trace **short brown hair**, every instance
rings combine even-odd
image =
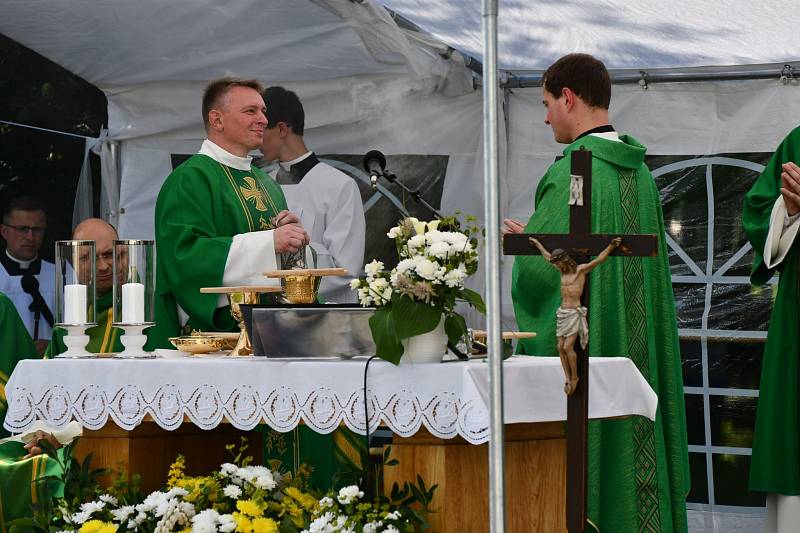
[[[546,70],[543,76],[543,87],[556,98],[561,96],[563,88],[569,88],[589,106],[608,109],[610,104],[611,90],[610,76],[604,64],[599,60],[588,54],[575,53],[561,57]]]
[[[220,104],[221,99],[233,88],[239,86],[253,89],[260,93],[264,92],[264,87],[258,80],[252,79],[245,79],[230,77],[226,77],[211,81],[205,88],[202,101],[202,106],[203,122],[207,131],[209,128],[209,121],[208,116],[211,110]]]

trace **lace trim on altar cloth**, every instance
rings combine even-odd
[[[94,430],[104,427],[110,416],[116,425],[126,430],[133,430],[148,415],[162,428],[173,431],[184,422],[185,417],[202,429],[213,429],[225,419],[238,429],[249,430],[262,423],[282,432],[293,430],[301,421],[319,433],[331,433],[342,423],[355,432],[365,434],[365,413],[362,390],[343,397],[328,388],[319,388],[302,397],[292,387],[282,386],[267,393],[248,386],[237,387],[225,398],[214,386],[205,384],[191,391],[179,390],[178,385],[168,384],[161,387],[149,398],[135,385],[126,385],[112,392],[95,385],[84,387],[74,398],[63,386],[55,385],[48,388],[41,397],[37,397],[24,387],[18,387],[11,391],[5,427],[15,433],[24,431],[38,419],[42,419],[59,428],[74,419],[87,429]],[[385,398],[379,398],[368,388],[369,418],[370,433],[383,424],[398,436],[407,437],[413,435],[423,426],[433,435],[440,438],[462,437],[473,445],[489,441],[488,413],[482,405],[472,401],[462,402],[453,393],[443,392],[424,402],[411,391],[402,389]]]

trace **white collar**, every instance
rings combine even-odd
[[[308,157],[312,154],[312,151],[309,151],[304,154],[290,161],[286,162],[279,162],[280,166],[286,171],[289,171],[291,166],[300,162]]]
[[[251,170],[252,157],[248,155],[243,157],[235,155],[222,148],[208,139],[203,141],[201,148],[198,153],[208,156],[220,163],[238,170],[247,171]]]
[[[12,255],[10,253],[6,247],[5,254],[13,261],[19,264],[21,269],[28,269],[32,263],[36,260],[38,256],[34,256],[34,258],[30,260],[26,261],[18,259]]]
[[[611,131],[609,132],[591,133],[590,136],[595,136],[609,140],[618,142],[622,142],[619,137],[618,131]]]

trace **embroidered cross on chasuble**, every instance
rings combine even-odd
[[[245,173],[220,164],[241,203],[242,208],[247,219],[250,231],[261,230],[269,230],[275,228],[273,221],[279,211],[268,190],[263,179],[257,180],[253,175],[240,175]]]

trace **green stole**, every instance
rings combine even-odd
[[[155,313],[156,325],[148,330],[149,348],[171,348],[167,338],[181,333],[177,309],[177,304],[189,315],[188,328],[206,331],[235,331],[236,326],[227,307],[217,307],[220,295],[199,293],[199,288],[221,286],[226,262],[234,235],[257,231],[273,229],[273,219],[278,212],[287,208],[285,198],[279,185],[256,167],[243,171],[226,166],[205,155],[198,154],[191,157],[172,172],[164,182],[156,202],[155,225],[157,256],[157,282],[155,300]]]
[[[800,128],[796,128],[779,145],[768,164],[745,197],[743,212],[743,225],[754,250],[754,258],[751,280],[754,285],[763,285],[778,271],[779,283],[771,315],[763,360],[752,453],[749,486],[751,490],[762,491],[787,495],[800,495],[800,277],[797,272],[800,267],[800,237],[796,239],[783,261],[773,269],[767,269],[763,259],[763,251],[766,243],[773,206],[780,195],[782,164],[788,162],[800,163]]]
[[[569,233],[570,152],[583,146],[592,152],[592,231],[596,233],[651,233],[660,236],[658,257],[626,259],[611,257],[591,273],[589,321],[590,333],[589,356],[626,356],[632,359],[657,394],[659,402],[655,423],[639,416],[618,420],[590,422],[589,453],[589,520],[600,531],[641,531],[678,532],[687,530],[685,499],[690,486],[681,363],[674,303],[659,194],[652,177],[644,162],[645,148],[630,136],[621,136],[622,143],[588,135],[564,149],[564,158],[552,165],[539,183],[536,193],[536,209],[524,230],[529,233]],[[560,304],[560,274],[540,256],[520,256],[515,259],[512,280],[512,296],[519,330],[537,332],[537,338],[520,341],[519,351],[526,354],[556,356],[555,313]]]
[[[32,505],[39,503],[42,499],[53,497],[45,489],[44,485],[32,481],[45,476],[55,476],[61,474],[61,469],[57,461],[43,454],[27,459],[22,459],[26,454],[22,444],[17,442],[0,443],[0,533],[9,533],[11,521],[32,516]],[[32,528],[24,527],[16,531],[25,532],[32,531]]]
[[[119,340],[123,330],[113,326],[112,292],[110,291],[96,299],[96,319],[97,325],[85,330],[90,339],[86,348],[88,352],[101,354],[121,352],[124,348]],[[45,353],[45,358],[53,357],[67,350],[63,341],[66,331],[62,328],[56,328],[53,333],[52,339]]]

